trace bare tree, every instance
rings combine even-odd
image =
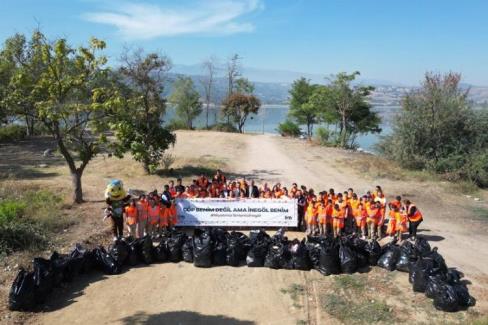
[[[204,97],[206,108],[206,128],[209,129],[209,107],[213,97],[213,89],[217,67],[217,59],[214,57],[210,57],[202,62],[202,70],[204,71],[204,75],[200,81],[204,89]]]
[[[227,73],[228,89],[226,99],[230,97],[233,93],[235,89],[235,84],[236,80],[240,75],[241,77],[241,69],[240,60],[243,58],[238,55],[239,54],[233,54],[229,59],[227,63]],[[230,115],[226,114],[224,109],[222,109],[223,115],[226,116],[228,125],[230,122]]]

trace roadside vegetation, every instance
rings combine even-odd
[[[7,186],[0,186],[0,256],[4,256],[13,252],[23,250],[28,250],[35,251],[45,249],[51,241],[52,235],[57,233],[65,227],[74,222],[74,221],[62,215],[63,199],[49,190],[41,189],[30,186],[17,186],[12,183]]]
[[[488,187],[488,121],[488,110],[482,109],[473,109],[467,98],[469,90],[461,88],[461,75],[453,73],[443,75],[427,73],[421,89],[410,92],[403,100],[402,109],[397,117],[393,121],[393,133],[383,139],[378,148],[385,158],[391,159],[399,163],[401,167],[413,170],[425,170],[440,175],[442,179],[455,182],[466,181],[471,182],[482,188]]]

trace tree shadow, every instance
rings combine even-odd
[[[0,165],[0,179],[7,179],[11,178],[18,179],[24,179],[29,180],[41,178],[45,178],[59,176],[60,174],[56,172],[45,172],[41,170],[33,169],[35,168],[26,167],[16,164],[18,165]]]
[[[171,312],[164,312],[156,314],[148,314],[144,312],[139,312],[131,316],[125,317],[119,320],[124,324],[145,324],[149,325],[170,324],[186,325],[187,324],[201,324],[224,325],[251,325],[256,323],[252,321],[242,320],[222,315],[205,315],[197,312],[187,311],[173,311]]]
[[[215,169],[205,167],[201,166],[196,166],[186,165],[181,167],[175,168],[171,168],[167,170],[156,170],[156,174],[161,177],[183,177],[204,175],[208,177],[212,177],[215,173]]]

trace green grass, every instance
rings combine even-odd
[[[473,211],[474,215],[478,218],[483,219],[487,219],[488,221],[488,209],[483,207],[474,207],[472,211]]]
[[[291,284],[287,289],[283,289],[279,290],[284,294],[289,294],[293,302],[293,306],[296,308],[300,308],[302,307],[298,302],[301,296],[305,293],[305,289],[302,285],[298,284]]]
[[[8,254],[14,251],[27,250],[38,250],[43,249],[47,246],[54,234],[72,222],[69,219],[61,214],[61,210],[63,202],[61,198],[48,190],[20,189],[12,188],[10,184],[2,184],[0,191],[0,227],[0,255]]]
[[[334,287],[339,290],[341,289],[344,290],[348,291],[349,290],[353,290],[356,294],[362,292],[366,288],[367,284],[367,280],[364,276],[355,274],[356,275],[341,275],[334,277]]]
[[[357,296],[351,299],[336,293],[331,293],[322,297],[321,302],[321,306],[328,314],[347,324],[366,324],[382,322],[394,322],[395,318],[389,306],[383,301],[369,299],[363,296]]]

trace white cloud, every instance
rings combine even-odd
[[[262,0],[208,0],[195,2],[192,6],[174,7],[137,2],[118,3],[113,9],[104,11],[86,13],[82,17],[88,21],[115,26],[125,39],[149,39],[164,36],[174,36],[188,34],[222,35],[254,31],[254,25],[249,22],[242,21],[243,16],[257,11],[263,8]]]

